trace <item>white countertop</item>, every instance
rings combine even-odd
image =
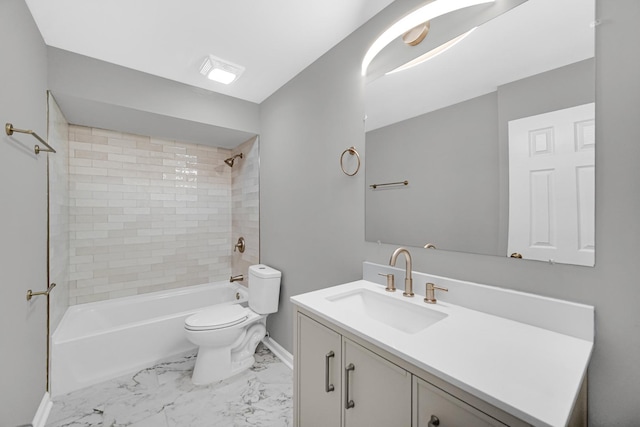
[[[360,280],[292,297],[292,303],[327,320],[369,342],[530,424],[546,426],[564,426],[568,422],[592,353],[593,342],[523,323],[440,301],[433,306],[423,303],[423,296],[417,295],[413,298],[402,297],[402,291],[387,293],[383,286],[366,280]],[[389,297],[447,314],[445,318],[417,333],[403,333],[385,324],[355,313],[327,299],[332,295],[363,288]]]

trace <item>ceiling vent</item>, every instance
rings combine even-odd
[[[211,80],[224,84],[229,84],[237,80],[241,76],[245,69],[244,67],[234,64],[211,55],[208,55],[203,62],[200,68],[200,73],[202,74]]]

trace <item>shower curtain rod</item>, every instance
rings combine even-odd
[[[39,154],[42,151],[56,153],[56,150],[54,149],[36,133],[31,130],[25,130],[12,127],[14,126],[10,123],[6,123],[5,128],[6,134],[10,136],[15,132],[21,133],[30,134],[47,147],[46,149],[41,149],[39,145],[34,145],[34,150],[35,154]]]

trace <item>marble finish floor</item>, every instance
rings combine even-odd
[[[292,407],[293,379],[292,371],[260,343],[256,352],[256,363],[248,370],[226,380],[205,386],[192,385],[190,378],[195,362],[196,353],[175,357],[131,375],[121,377],[55,398],[53,407],[47,421],[46,427],[82,427],[86,426],[131,427],[243,427],[247,426],[281,427],[292,426]]]

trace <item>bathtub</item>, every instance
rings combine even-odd
[[[248,302],[248,292],[245,286],[227,282],[217,282],[178,289],[73,306],[69,307],[51,338],[51,394],[55,397],[94,384],[145,368],[164,358],[197,348],[187,340],[183,328],[186,317],[206,307],[218,304],[232,304]]]

